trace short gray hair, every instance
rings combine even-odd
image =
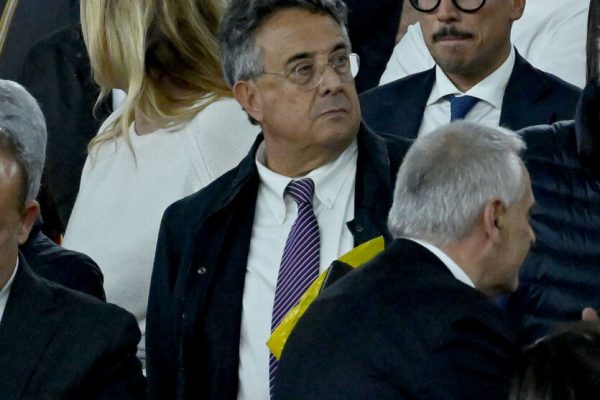
[[[35,99],[19,84],[9,80],[0,80],[0,128],[4,129],[4,134],[9,136],[20,146],[16,147],[23,153],[18,156],[24,160],[24,166],[26,170],[22,172],[25,176],[28,185],[26,198],[27,202],[35,199],[39,191],[45,159],[45,153],[47,138],[45,119]]]
[[[347,8],[344,2],[340,0],[230,0],[222,20],[219,31],[220,49],[221,62],[225,79],[230,88],[238,81],[254,79],[263,73],[263,63],[260,49],[255,46],[255,36],[257,31],[266,19],[281,9],[290,8],[299,8],[322,14],[328,14],[345,29],[347,21]]]
[[[459,121],[447,125],[419,137],[409,150],[398,172],[393,204],[388,217],[388,228],[394,237],[409,237],[424,240],[439,246],[461,240],[468,233],[487,202],[497,196],[507,207],[519,200],[525,193],[523,168],[519,153],[526,148],[524,141],[515,133],[502,128],[493,128],[474,123]]]

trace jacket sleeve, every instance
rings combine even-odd
[[[93,380],[91,389],[90,398],[97,400],[140,400],[145,398],[146,388],[146,380],[142,373],[141,361],[136,357],[137,347],[141,334],[134,316],[114,307],[115,314],[111,313],[108,321],[111,339],[107,350],[98,361],[95,366],[96,373],[91,375]]]

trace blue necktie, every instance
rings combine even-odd
[[[451,110],[451,115],[450,122],[457,120],[464,119],[468,112],[478,103],[479,99],[475,97],[467,95],[459,96],[453,95],[448,96],[450,102]]]
[[[276,286],[272,318],[271,331],[275,329],[291,308],[295,306],[302,295],[318,276],[320,263],[320,236],[318,223],[314,213],[312,203],[314,191],[314,182],[308,178],[290,182],[285,191],[292,196],[298,205],[298,214],[288,236],[284,249]],[[269,370],[270,380],[270,388],[272,392],[278,366],[278,362],[272,354],[270,354]]]

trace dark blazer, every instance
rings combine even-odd
[[[274,392],[274,400],[317,399],[321,400],[408,399],[507,400],[518,349],[515,330],[505,313],[480,292],[457,280],[438,258],[419,244],[405,239],[395,241],[370,263],[350,273],[327,289],[310,307],[294,329],[284,349]]]
[[[233,400],[237,399],[240,329],[244,284],[259,178],[255,163],[255,152],[262,139],[260,135],[249,155],[235,168],[199,192],[175,203],[166,210],[160,230],[150,292],[147,319],[147,368],[150,399],[198,399]],[[347,224],[357,244],[387,233],[386,220],[392,197],[392,190],[397,169],[408,147],[408,143],[395,140],[385,140],[361,127],[358,137],[358,158],[355,191],[355,219]]]
[[[520,132],[527,145],[523,158],[530,174],[536,204],[531,213],[531,223],[536,235],[536,242],[520,270],[520,282],[517,291],[509,297],[508,308],[520,323],[525,341],[531,342],[547,334],[560,324],[580,320],[583,307],[591,306],[600,311],[600,159],[600,85],[590,82],[585,89],[578,107],[575,120],[529,128]]]
[[[145,382],[141,369],[141,364],[136,357],[137,343],[141,337],[135,318],[127,312],[113,305],[106,304],[88,296],[51,283],[34,275],[21,255],[17,273],[11,289],[0,327],[0,398],[4,400],[31,399],[59,399],[63,400],[98,399],[144,399]]]
[[[0,78],[21,82],[21,76],[23,61],[30,47],[38,40],[52,32],[65,26],[76,23],[79,19],[79,0],[19,0],[6,40],[0,61]],[[4,10],[7,0],[0,0],[0,13]]]
[[[43,223],[39,218],[34,225],[28,239],[19,249],[28,261],[33,271],[39,276],[66,287],[95,297],[102,301],[106,299],[103,287],[103,275],[99,267],[91,258],[84,254],[66,249],[56,244],[41,232]]]
[[[580,93],[580,89],[552,75],[535,68],[517,53],[514,67],[505,91],[499,125],[514,130],[540,124],[547,124],[566,119],[572,119]],[[363,120],[375,132],[410,138],[416,138],[420,127],[425,107],[435,81],[435,67],[429,70],[411,75],[365,92],[360,97]]]
[[[380,78],[384,71],[394,48],[404,0],[345,0],[348,10],[348,32],[353,51],[360,55],[360,68],[355,83],[358,94],[378,85]]]
[[[23,71],[23,84],[38,101],[46,118],[48,135],[45,169],[40,197],[41,208],[45,223],[44,232],[59,235],[63,233],[71,213],[79,188],[81,174],[87,155],[87,145],[96,134],[102,123],[112,111],[110,98],[93,111],[99,91],[92,80],[89,61],[79,25],[73,25],[59,31],[35,44],[25,59]]]

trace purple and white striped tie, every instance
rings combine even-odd
[[[318,223],[312,207],[312,202],[314,190],[314,183],[310,178],[289,182],[286,190],[298,204],[298,215],[292,227],[286,242],[281,262],[276,286],[271,327],[272,331],[277,327],[289,310],[295,306],[302,295],[314,280],[318,277],[320,261],[320,237]],[[269,366],[270,389],[272,393],[278,366],[278,360],[271,354]]]

